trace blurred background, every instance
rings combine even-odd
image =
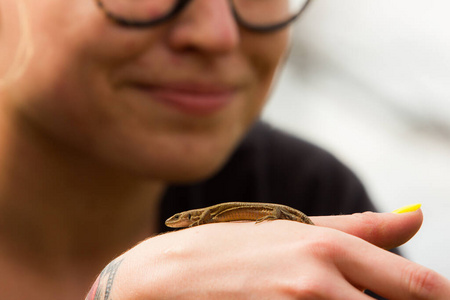
[[[294,27],[292,52],[263,117],[279,127],[315,143],[331,152],[352,168],[364,183],[381,211],[391,211],[407,204],[422,203],[425,220],[422,229],[409,243],[402,247],[405,255],[410,259],[435,270],[450,278],[450,16],[450,2],[446,0],[376,0],[313,0],[312,4]]]

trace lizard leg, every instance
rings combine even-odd
[[[279,211],[280,209],[280,218],[283,219],[292,220],[296,221],[298,219],[297,216],[294,215],[290,212],[284,208],[280,208]]]
[[[314,224],[307,215],[306,215],[301,212],[298,212],[301,214],[299,215],[294,214],[283,208],[281,208],[282,213],[283,215],[281,218],[289,220],[291,220],[307,224],[315,225]]]
[[[256,223],[258,223],[269,220],[275,220],[283,218],[281,210],[277,207],[272,210],[271,214],[269,214],[263,217],[256,220]]]
[[[290,212],[282,207],[275,207],[272,211],[272,213],[268,215],[257,220],[256,223],[259,223],[268,220],[274,220],[281,219],[298,221],[298,217],[294,215]]]
[[[208,223],[212,218],[210,209],[205,209],[199,217],[197,221],[193,222],[190,226],[191,227]]]

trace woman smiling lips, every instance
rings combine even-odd
[[[187,82],[181,82],[166,84],[151,84],[139,83],[134,86],[140,91],[147,94],[152,99],[176,108],[186,113],[200,115],[204,115],[211,114],[220,110],[227,106],[235,97],[237,90],[237,88],[221,84],[207,83],[191,82],[185,81]]]

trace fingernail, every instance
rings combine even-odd
[[[411,205],[405,206],[404,207],[397,209],[391,212],[394,213],[400,214],[405,213],[412,212],[416,211],[420,209],[422,205],[420,204],[415,204]]]

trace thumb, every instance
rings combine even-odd
[[[419,206],[415,206],[412,211],[401,213],[376,213],[370,212],[358,213],[350,215],[311,217],[314,223],[318,226],[333,228],[361,238],[373,244],[385,249],[391,249],[399,246],[405,243],[413,237],[420,228],[423,220],[423,216]]]

